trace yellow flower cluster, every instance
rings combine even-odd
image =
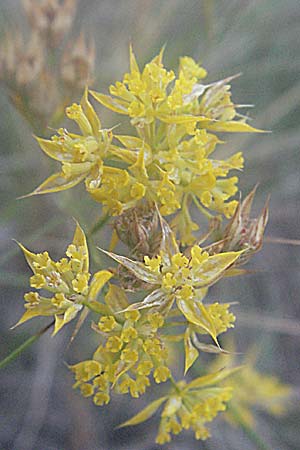
[[[111,272],[104,270],[96,273],[90,283],[89,262],[89,255],[85,236],[81,227],[77,224],[76,229],[72,243],[68,246],[65,257],[56,262],[52,260],[47,252],[35,254],[26,249],[23,245],[19,244],[23,252],[27,262],[33,272],[33,276],[30,279],[30,286],[38,290],[44,290],[49,292],[54,296],[50,297],[41,296],[38,292],[32,291],[25,294],[25,307],[26,311],[17,324],[18,325],[34,317],[41,316],[54,316],[55,320],[54,335],[66,324],[72,320],[83,307],[84,303],[90,299],[94,300],[103,286],[112,276]]]
[[[209,334],[219,349],[217,336],[233,326],[236,317],[228,311],[230,304],[223,304],[215,303],[211,305],[204,305],[202,301],[209,287],[221,278],[238,260],[242,252],[229,252],[210,255],[197,245],[192,246],[189,257],[179,251],[173,232],[167,223],[160,216],[163,232],[163,237],[160,254],[152,258],[145,256],[143,263],[109,252],[104,252],[135,275],[135,277],[147,284],[150,292],[142,301],[130,305],[124,310],[131,311],[146,310],[151,311],[159,311],[167,316],[170,309],[173,308],[173,317],[177,316],[185,321],[178,324],[187,326],[184,337],[185,351],[185,372],[194,363],[198,356],[197,347],[203,351],[204,346],[198,342],[197,334]]]
[[[123,424],[121,426],[135,425],[146,420],[154,414],[162,404],[166,403],[161,414],[161,420],[156,441],[159,445],[171,441],[171,434],[179,434],[182,430],[191,428],[194,431],[196,439],[206,440],[210,435],[209,431],[207,428],[207,423],[212,421],[218,413],[226,409],[226,404],[231,398],[233,390],[229,387],[220,387],[216,385],[235,371],[226,369],[211,374],[196,378],[188,384],[183,380],[177,383],[173,382],[173,386],[168,395],[164,396],[150,404],[143,410]]]
[[[111,242],[111,250],[119,239],[129,247],[129,257],[102,250],[119,264],[118,269],[100,270],[92,276],[89,270],[89,254],[84,232],[77,223],[74,239],[67,249],[65,257],[55,263],[46,252],[36,255],[20,245],[33,274],[30,280],[31,287],[51,293],[47,298],[34,291],[25,294],[25,312],[18,324],[36,316],[54,316],[54,334],[82,311],[75,329],[75,334],[90,310],[97,316],[91,327],[97,335],[97,348],[91,358],[69,366],[75,377],[74,388],[79,388],[83,396],[92,398],[95,405],[109,404],[112,392],[139,397],[153,381],[157,383],[168,382],[172,386],[167,394],[153,402],[122,426],[135,425],[148,419],[164,404],[156,443],[163,444],[185,429],[193,429],[196,439],[205,439],[210,435],[206,425],[225,409],[234,389],[236,396],[231,402],[247,419],[249,405],[265,403],[271,412],[279,410],[278,395],[286,396],[286,390],[276,381],[260,375],[250,368],[239,374],[238,368],[215,370],[188,383],[184,380],[176,382],[172,376],[170,356],[173,344],[179,343],[184,349],[184,376],[202,353],[223,354],[228,352],[220,347],[218,336],[234,326],[235,316],[230,310],[231,303],[204,302],[209,287],[224,277],[243,273],[238,267],[260,248],[268,216],[267,205],[257,219],[249,219],[255,189],[240,203],[232,199],[237,190],[238,177],[230,176],[230,171],[243,169],[243,158],[240,152],[225,160],[213,159],[212,154],[221,142],[216,132],[251,132],[258,131],[245,123],[231,99],[230,78],[205,85],[200,83],[207,72],[190,57],[180,58],[178,75],[162,66],[162,51],[140,71],[133,52],[130,48],[130,70],[121,81],[110,87],[110,96],[91,91],[91,95],[105,107],[128,117],[135,130],[134,135],[118,135],[103,127],[86,91],[80,103],[66,108],[66,116],[75,122],[80,132],[76,134],[61,128],[51,139],[37,138],[39,145],[47,155],[61,164],[61,171],[51,176],[30,195],[62,191],[83,182],[88,193],[103,206],[108,216],[117,216]],[[190,213],[193,204],[209,219],[212,211],[232,219],[222,232],[219,219],[212,220],[209,232],[196,244],[193,234],[198,228]],[[200,243],[217,231],[221,236],[203,249]],[[115,280],[100,298],[99,292],[114,274]],[[134,300],[128,300],[125,289],[135,291]],[[176,213],[171,226],[163,217]],[[234,383],[217,385],[230,375]],[[203,342],[203,334],[211,338],[211,344]]]
[[[120,313],[120,308],[127,308],[129,304],[126,296],[123,290],[115,285],[110,285],[105,298],[105,305],[108,314],[103,314],[94,330],[100,334],[102,342],[94,354],[92,360],[82,362],[71,367],[76,379],[75,387],[79,387],[84,396],[93,396],[94,403],[98,405],[109,402],[112,387],[117,393],[124,394],[130,392],[132,397],[137,397],[145,392],[146,388],[150,383],[149,376],[151,372],[156,383],[166,382],[171,373],[167,363],[167,348],[157,332],[164,324],[164,317],[157,312],[149,313],[134,311]]]
[[[226,403],[231,399],[232,391],[230,388],[223,388],[218,391],[214,391],[194,389],[187,390],[182,397],[175,396],[170,398],[163,411],[158,434],[156,440],[157,444],[163,444],[171,441],[171,433],[178,434],[184,429],[193,429],[196,439],[204,440],[211,436],[207,428],[206,423],[211,421],[216,417],[218,413],[226,409]]]
[[[226,380],[223,384],[232,388],[233,392],[233,396],[231,401],[232,409],[237,412],[239,417],[252,428],[255,424],[255,419],[253,409],[261,410],[273,415],[281,415],[286,411],[287,404],[292,392],[291,387],[281,382],[276,376],[263,373],[258,370],[255,366],[256,354],[252,350],[245,355],[242,362],[242,370],[235,373],[230,377],[230,380]],[[217,359],[209,366],[213,372],[226,364],[227,367],[234,367],[237,358],[234,352],[234,345],[227,344],[232,352],[228,355],[219,355]],[[233,424],[238,426],[236,414],[232,414],[232,410],[229,409],[223,417]]]
[[[163,215],[177,213],[176,223],[186,245],[195,240],[192,233],[199,227],[190,217],[190,204],[194,203],[203,212],[210,216],[208,209],[231,218],[238,202],[231,199],[237,192],[237,176],[229,176],[230,170],[243,168],[243,158],[240,152],[225,160],[212,159],[211,155],[220,140],[213,132],[223,131],[244,132],[259,131],[241,121],[231,100],[229,79],[206,85],[198,84],[199,80],[206,76],[206,71],[190,57],[181,58],[178,76],[164,68],[162,61],[163,51],[140,71],[134,55],[131,49],[130,54],[130,72],[125,75],[123,80],[110,87],[110,92],[114,97],[91,91],[92,96],[106,107],[118,113],[128,115],[137,135],[118,135],[109,130],[101,129],[101,122],[90,102],[87,90],[80,104],[74,104],[66,109],[66,116],[77,123],[82,134],[73,134],[62,128],[51,140],[38,138],[39,145],[46,154],[62,164],[62,170],[50,177],[29,195],[42,194],[64,190],[72,187],[84,180],[86,189],[96,201],[102,203],[110,215],[118,215],[145,200],[156,203]]]

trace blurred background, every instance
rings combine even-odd
[[[253,126],[273,131],[269,134],[226,135],[227,144],[220,151],[220,157],[242,150],[246,160],[245,171],[240,177],[240,189],[245,194],[258,182],[259,186],[255,207],[256,213],[262,208],[267,195],[271,193],[270,216],[263,250],[248,265],[255,272],[245,277],[221,282],[210,293],[212,299],[240,302],[234,309],[238,319],[234,331],[238,352],[244,352],[255,343],[259,349],[258,368],[264,372],[273,374],[296,388],[286,416],[275,418],[258,411],[256,416],[258,433],[276,450],[299,450],[300,392],[299,338],[300,334],[300,235],[300,174],[299,167],[300,127],[300,5],[298,0],[163,0],[80,0],[72,23],[63,25],[69,28],[68,37],[63,36],[58,50],[50,58],[51,71],[58,76],[62,76],[57,61],[65,57],[64,91],[57,92],[56,85],[46,78],[43,93],[35,91],[34,105],[42,136],[51,134],[40,111],[51,109],[58,95],[68,92],[68,98],[78,100],[82,93],[81,80],[77,80],[72,68],[70,45],[83,30],[87,46],[78,54],[93,72],[90,82],[97,91],[106,92],[110,83],[120,79],[128,67],[128,48],[130,41],[141,65],[151,59],[165,43],[165,66],[176,69],[179,56],[187,55],[201,61],[209,73],[208,82],[242,72],[242,76],[232,82],[233,102],[256,105],[250,112]],[[158,421],[154,418],[139,427],[116,430],[117,425],[141,409],[156,393],[135,400],[118,396],[105,408],[96,407],[71,388],[73,380],[65,365],[84,359],[97,347],[95,337],[86,325],[70,348],[66,350],[71,330],[64,330],[51,340],[46,334],[18,359],[1,371],[1,413],[0,450],[159,450],[154,441]],[[14,330],[9,330],[23,312],[23,295],[28,289],[29,270],[20,251],[12,240],[16,239],[34,251],[50,250],[52,258],[59,257],[71,239],[74,227],[73,216],[87,229],[99,218],[101,208],[91,201],[80,186],[65,193],[15,200],[20,196],[31,191],[52,172],[56,165],[40,151],[33,137],[37,130],[13,106],[9,96],[20,106],[7,81],[1,79],[0,90],[1,177],[0,182],[0,274],[1,292],[0,319],[1,359],[44,325],[42,319],[29,322]],[[163,449],[252,450],[256,448],[239,428],[233,428],[217,419],[212,426],[212,438],[204,443],[193,440],[192,433],[183,433]],[[16,28],[23,31],[26,43],[30,41],[30,27],[19,0],[0,0],[0,46],[7,38],[7,31],[17,40]],[[118,123],[123,119],[99,109],[105,128]],[[95,236],[93,244],[105,247],[105,234],[99,232]],[[29,78],[39,63],[33,62],[27,72]],[[95,44],[95,68],[92,63],[94,49],[92,39]],[[56,121],[63,125],[58,111]],[[97,253],[92,263],[97,266]]]

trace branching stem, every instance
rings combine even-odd
[[[36,341],[46,332],[54,325],[55,321],[54,320],[46,326],[40,330],[36,334],[32,336],[23,343],[0,362],[0,369],[4,368],[7,365],[14,360]]]

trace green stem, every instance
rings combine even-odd
[[[0,370],[15,359],[22,353],[37,340],[47,331],[54,325],[55,321],[53,320],[52,322],[40,330],[34,335],[28,339],[11,353],[5,358],[0,362]]]
[[[104,216],[100,218],[100,220],[96,222],[92,228],[91,228],[87,234],[87,237],[91,237],[94,233],[100,230],[107,222],[110,218],[111,217],[107,214],[104,215]]]
[[[256,446],[257,450],[272,450],[262,439],[246,421],[242,418],[237,409],[230,404],[227,409],[227,410],[236,422],[242,429],[252,443]]]
[[[179,389],[175,380],[171,374],[169,378],[169,379],[174,388],[179,395],[180,393],[180,389]]]

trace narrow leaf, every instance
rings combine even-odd
[[[50,316],[54,313],[53,312],[45,313],[46,312],[42,313],[39,309],[40,308],[33,308],[25,311],[25,312],[17,323],[11,327],[9,328],[12,329],[13,329],[32,318],[40,316]]]
[[[198,339],[196,335],[197,334],[194,334],[192,339],[194,344],[196,347],[198,349],[202,351],[207,353],[220,354],[220,353],[224,354],[228,354],[231,353],[223,349],[219,346],[213,345],[214,344],[209,344],[201,343]]]

